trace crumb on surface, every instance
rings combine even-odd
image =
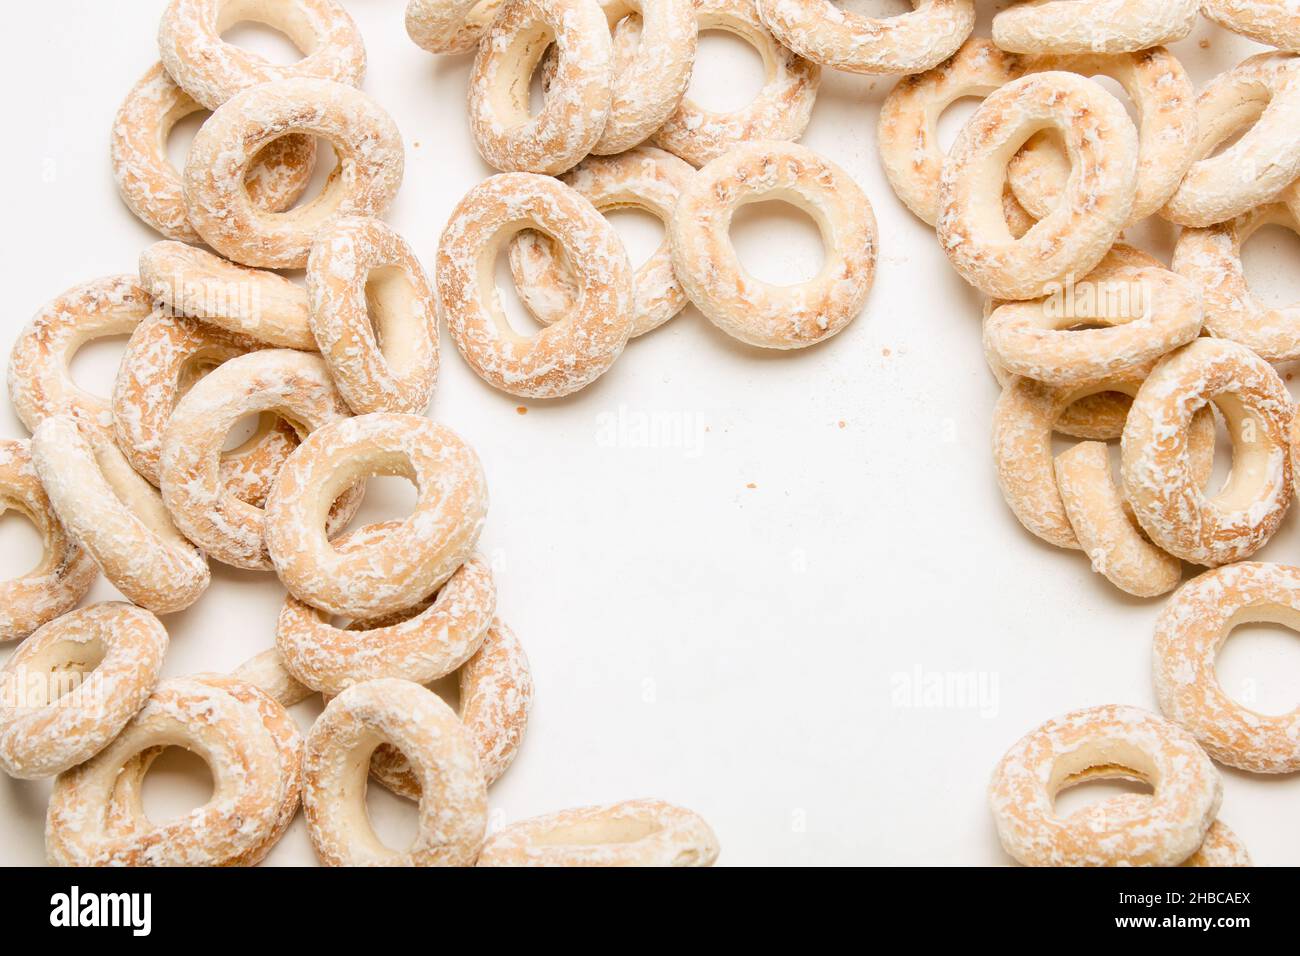
[[[517,414],[522,415],[526,415],[529,411],[528,407],[520,405],[516,407]]]
[[[752,482],[748,482],[745,488],[752,489],[756,489],[757,487],[756,483]]]
[[[1206,38],[1199,41],[1199,47],[1202,49],[1209,49],[1211,46],[1210,39]]]
[[[837,424],[838,424],[838,428],[842,429],[846,428],[847,423],[843,420],[839,420]]]
[[[882,350],[882,356],[887,357],[892,354],[892,350],[885,346]]]

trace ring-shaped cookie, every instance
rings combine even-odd
[[[382,221],[371,218],[341,217],[316,235],[306,271],[311,332],[341,394],[355,414],[386,412],[424,413],[432,397],[439,369],[436,304],[430,283],[410,244]]]
[[[1160,214],[1182,226],[1203,227],[1230,220],[1272,200],[1300,175],[1300,55],[1272,52],[1249,57],[1231,70],[1212,79],[1199,93],[1196,105],[1200,132],[1192,163],[1180,185]],[[1225,149],[1212,155],[1213,149],[1240,132],[1240,137]]]
[[[35,430],[42,420],[52,415],[69,414],[88,427],[112,431],[111,401],[83,390],[72,377],[69,366],[75,352],[93,339],[129,334],[153,311],[153,302],[148,292],[139,285],[135,276],[123,275],[99,279],[75,287],[43,306],[17,337],[11,353],[8,374],[9,393],[16,413],[30,432]]]
[[[514,760],[525,732],[534,694],[534,686],[526,653],[511,629],[497,618],[492,623],[480,648],[457,672],[459,696],[458,716],[472,738],[485,781],[489,786],[501,776]],[[388,790],[409,799],[418,800],[421,792],[419,779],[400,750],[384,743],[374,751],[370,764],[370,775]]]
[[[1201,11],[1205,17],[1233,32],[1247,37],[1265,45],[1292,52],[1300,51],[1300,13],[1285,0],[1201,0]]]
[[[304,767],[303,803],[311,838],[319,859],[326,865],[451,866],[472,865],[482,844],[487,822],[486,788],[471,738],[452,710],[429,690],[408,681],[381,679],[350,686],[328,704],[308,734]],[[370,754],[383,742],[402,750],[420,781],[419,831],[411,847],[403,852],[390,849],[380,841],[368,819],[365,800]]]
[[[912,0],[913,11],[899,15],[873,18],[844,9],[827,0],[756,0],[757,11],[764,24],[782,44],[808,60],[837,70],[866,74],[913,74],[927,71],[953,55],[970,34],[975,22],[974,0]]]
[[[1257,230],[1268,225],[1279,225],[1300,234],[1300,225],[1293,210],[1283,203],[1271,203],[1256,208],[1227,222],[1204,228],[1186,228],[1181,231],[1175,248],[1172,268],[1200,290],[1204,305],[1206,328],[1213,337],[1228,339],[1245,345],[1269,362],[1285,362],[1300,358],[1300,304],[1277,307],[1266,306],[1249,288],[1241,256],[1242,247]]]
[[[420,416],[377,413],[331,422],[307,436],[282,469],[266,503],[265,536],[267,550],[285,587],[298,599],[331,614],[352,617],[375,617],[412,607],[446,582],[472,556],[487,512],[487,486],[479,456],[452,430]],[[418,497],[412,515],[377,536],[354,539],[351,548],[339,549],[330,541],[328,511],[339,496],[368,477],[397,474],[414,483]]]
[[[554,178],[523,173],[498,174],[474,187],[456,207],[442,234],[437,255],[436,280],[441,308],[458,351],[481,378],[500,390],[523,397],[556,398],[582,389],[608,370],[624,348],[632,326],[632,269],[619,234],[586,198]],[[502,310],[493,282],[493,267],[502,245],[522,229],[536,229],[558,242],[572,271],[576,295],[573,307],[565,316],[530,337],[514,331]]]
[[[660,801],[643,799],[601,806],[574,808],[522,821],[493,834],[484,845],[477,866],[650,867],[711,867],[720,852],[717,838],[706,822],[695,812]]]
[[[698,168],[741,144],[752,141],[798,140],[809,122],[820,79],[820,67],[777,42],[760,20],[753,0],[694,0],[698,31],[718,30],[733,34],[753,46],[764,62],[765,83],[753,101],[738,110],[720,113],[701,107],[686,95],[650,142],[672,152]]]
[[[683,188],[696,173],[692,166],[669,152],[652,147],[641,146],[615,157],[591,156],[561,178],[562,182],[580,192],[601,212],[634,207],[656,216],[667,226]],[[510,262],[519,297],[538,321],[546,326],[560,320],[574,308],[576,297],[573,279],[554,242],[540,232],[530,230],[517,234],[510,245]],[[672,265],[667,235],[662,243],[636,271],[633,279],[634,291],[632,338],[657,328],[680,312],[688,301]]]
[[[258,707],[202,675],[164,680],[114,741],[92,758],[57,777],[46,818],[46,851],[51,864],[69,866],[222,866],[256,862],[281,825],[288,790],[297,783]],[[127,826],[116,793],[122,775],[140,756],[166,746],[181,746],[197,754],[207,763],[213,780],[213,797],[199,808],[165,823]]]
[[[132,89],[117,113],[112,132],[111,157],[114,177],[124,202],[139,219],[169,238],[192,244],[203,241],[189,222],[180,173],[170,162],[165,148],[172,128],[183,118],[202,110],[202,106],[180,89],[160,63],[154,65]],[[255,160],[246,182],[252,204],[273,211],[282,211],[294,203],[310,182],[316,159],[315,139],[308,137],[286,137],[268,144]]]
[[[873,283],[877,248],[877,228],[871,204],[854,179],[836,165],[800,145],[781,141],[744,144],[704,166],[683,190],[668,229],[675,272],[690,299],[710,321],[735,338],[752,345],[783,349],[804,348],[837,334],[861,312]],[[775,198],[800,208],[818,224],[825,249],[825,264],[812,280],[792,285],[777,285],[758,280],[744,269],[728,234],[734,213],[741,205]]]
[[[1121,794],[1088,805],[1073,813],[1071,818],[1079,829],[1087,828],[1101,832],[1133,825],[1133,820],[1149,807],[1151,797],[1138,794]],[[1182,867],[1248,867],[1252,865],[1247,850],[1239,838],[1221,820],[1214,820],[1200,847],[1177,866]]]
[[[379,216],[388,207],[403,181],[404,149],[400,133],[391,117],[376,102],[352,87],[326,80],[294,78],[250,88],[219,107],[199,131],[192,143],[183,176],[189,221],[206,242],[225,257],[245,265],[264,268],[304,268],[315,233],[337,215]],[[285,212],[271,212],[254,206],[244,185],[255,156],[270,142],[293,133],[310,134],[329,140],[339,161],[320,194]]]
[[[959,134],[944,165],[940,185],[937,238],[962,278],[991,296],[1010,299],[1036,298],[1049,292],[1048,285],[1090,272],[1108,252],[1131,213],[1136,185],[1138,139],[1136,129],[1121,103],[1096,83],[1072,73],[1049,71],[1016,79],[988,95]],[[1011,235],[1003,210],[1002,192],[1008,163],[1030,135],[1046,128],[1059,129],[1073,167],[1061,203],[1017,240]]]
[[[1023,864],[1037,866],[1177,865],[1198,849],[1215,819],[1223,793],[1220,775],[1189,733],[1152,713],[1134,707],[1107,705],[1072,712],[1046,722],[1016,743],[996,765],[989,788],[990,803],[1001,843],[1008,853]],[[1148,800],[1117,803],[1117,797],[1107,801],[1104,819],[1094,811],[1059,816],[1053,805],[1059,791],[1086,781],[1117,778],[1143,780],[1154,789]]]
[[[154,614],[126,603],[99,603],[76,610],[40,627],[9,657],[0,673],[0,767],[11,776],[28,779],[52,776],[87,760],[109,744],[140,709],[158,682],[169,636]]]
[[[496,16],[504,0],[409,0],[405,13],[405,23],[408,35],[417,45],[431,53],[451,54],[471,52],[477,47],[483,34]]]
[[[1037,54],[1112,54],[1141,51],[1183,39],[1190,33],[1198,18],[1201,0],[1103,0],[1099,3],[1082,4],[1072,0],[1039,0],[1035,2],[1017,3],[997,13],[992,20],[992,40],[1000,47],[1011,52]]]
[[[468,101],[471,130],[477,150],[488,163],[500,170],[558,174],[580,162],[601,138],[610,113],[613,78],[613,54],[609,27],[600,5],[592,0],[506,0],[479,46],[471,74]],[[551,43],[556,47],[551,91],[535,116],[529,106],[529,80]]]
[[[0,582],[0,643],[25,638],[39,627],[75,607],[93,584],[98,572],[94,561],[70,536],[59,521],[41,484],[32,460],[30,442],[0,438],[0,516],[10,510],[23,514],[35,527],[42,537],[43,553],[40,562],[24,575]]]
[[[172,0],[162,18],[158,38],[161,58],[169,74],[191,97],[213,111],[237,94],[253,86],[295,78],[317,78],[358,86],[365,74],[366,58],[363,37],[342,4],[334,0]],[[247,21],[261,23],[283,32],[304,56],[292,64],[278,65],[222,39],[222,34],[237,23]]]
[[[1121,473],[1125,493],[1140,523],[1153,542],[1170,553],[1192,563],[1213,566],[1243,559],[1265,544],[1279,525],[1292,498],[1291,424],[1295,409],[1285,385],[1273,368],[1243,345],[1220,339],[1200,338],[1161,359],[1139,389],[1129,413],[1122,440]],[[1193,415],[1211,401],[1220,409],[1233,442],[1233,462],[1228,482],[1214,496],[1208,496],[1193,475],[1189,454],[1187,426]]]
[[[264,543],[264,510],[237,497],[221,480],[221,449],[231,428],[245,415],[275,411],[302,435],[350,415],[319,356],[285,349],[268,349],[249,353],[223,363],[194,385],[176,405],[164,433],[159,475],[163,499],[175,525],[210,556],[232,566],[250,569],[270,569],[272,565]],[[346,490],[335,504],[330,523],[334,530],[345,525],[360,505],[364,485]]]
[[[1044,299],[1003,303],[993,310],[984,324],[985,349],[1006,372],[1049,384],[1071,386],[1131,373],[1200,335],[1202,320],[1200,287],[1163,267],[1157,260],[1131,247],[1118,243],[1091,273],[1068,286],[1055,289]]]
[[[157,614],[173,613],[191,605],[203,594],[211,579],[206,557],[174,527],[158,491],[132,468],[109,434],[81,429],[70,416],[54,416],[41,423],[32,439],[32,458],[52,506],[67,531],[94,560],[107,579],[131,601]]]
[[[238,265],[204,250],[175,241],[162,241],[145,249],[139,258],[140,283],[169,313],[194,318],[269,346],[314,351],[318,348],[311,327],[308,297],[304,289],[276,273]]]
[[[496,593],[490,569],[482,557],[472,556],[439,588],[433,600],[420,602],[411,612],[393,615],[397,620],[357,620],[345,627],[335,627],[328,614],[287,595],[276,626],[276,645],[285,668],[302,684],[334,696],[350,685],[381,677],[397,677],[425,685],[459,668],[477,652],[484,639],[495,609]],[[400,522],[383,522],[363,527],[330,543],[342,556],[372,548],[383,549],[388,536],[400,530]]]
[[[1226,765],[1257,773],[1290,773],[1300,770],[1300,706],[1280,716],[1260,713],[1231,698],[1216,675],[1215,658],[1234,628],[1245,623],[1270,622],[1300,631],[1300,567],[1246,561],[1205,572],[1175,592],[1156,623],[1153,651],[1153,675],[1157,699],[1164,715],[1187,729],[1213,758]]]

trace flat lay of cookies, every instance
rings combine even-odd
[[[68,867],[708,867],[716,866],[1269,867],[1300,865],[1300,525],[1291,514],[1300,466],[1300,10],[1286,0],[203,0],[54,1],[25,8],[9,59],[4,262],[7,374],[0,456],[0,865]]]

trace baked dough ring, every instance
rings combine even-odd
[[[1221,777],[1192,737],[1177,726],[1142,709],[1118,705],[1106,705],[1072,712],[1047,722],[1015,743],[995,768],[989,789],[990,803],[1002,846],[1021,863],[1034,866],[1176,865],[1200,847],[1219,809],[1222,793]],[[1084,781],[1113,778],[1145,780],[1155,791],[1148,800],[1119,803],[1113,798],[1104,802],[1105,818],[1096,811],[1057,816],[1053,805],[1059,791]]]
[[[52,506],[70,536],[88,552],[108,579],[129,600],[159,615],[182,610],[198,600],[211,581],[207,558],[175,528],[156,488],[134,471],[111,437],[101,431],[83,431],[70,416],[54,416],[41,423],[32,440],[32,458]]]
[[[98,573],[93,560],[70,536],[59,521],[41,484],[32,461],[30,442],[0,438],[0,515],[11,510],[23,514],[41,534],[43,545],[42,560],[23,576],[0,581],[0,643],[25,638],[39,627],[75,607],[91,587]]]
[[[480,648],[457,672],[459,691],[458,716],[472,738],[485,781],[489,786],[501,776],[514,760],[523,739],[534,694],[534,686],[527,657],[517,637],[500,619],[494,619]],[[421,792],[419,779],[401,751],[384,743],[375,750],[370,763],[370,775],[388,790],[409,799],[418,800]]]
[[[704,819],[691,811],[661,801],[644,799],[607,805],[577,808],[537,817],[511,825],[493,835],[484,845],[477,866],[628,867],[711,867],[720,852],[717,838]]]
[[[857,183],[841,168],[796,143],[766,142],[745,144],[706,165],[683,190],[668,229],[675,271],[689,297],[711,322],[735,338],[755,346],[784,349],[803,348],[829,338],[843,329],[862,311],[873,281],[877,251],[877,228],[871,204]],[[793,285],[776,285],[754,278],[743,267],[729,238],[729,228],[736,208],[767,198],[779,199],[800,208],[818,223],[826,252],[824,267],[814,279]]]
[[[42,307],[18,336],[11,353],[8,374],[9,392],[15,411],[30,432],[48,416],[62,414],[72,415],[80,424],[112,432],[112,414],[109,400],[89,393],[75,383],[68,366],[76,351],[94,339],[131,333],[151,312],[154,304],[147,291],[140,287],[134,276],[122,275],[95,280],[75,287]]]
[[[1015,5],[996,14],[992,22],[992,38],[1000,48],[1019,53],[1052,54],[1111,54],[1142,51],[1186,38],[1198,19],[1200,0],[1098,0],[1084,4],[1073,0],[1039,0]]]
[[[180,174],[168,159],[166,144],[172,129],[178,121],[201,110],[202,106],[179,88],[159,62],[133,87],[117,114],[112,131],[111,158],[115,180],[124,202],[139,219],[169,238],[193,244],[203,241],[189,222]],[[275,212],[292,206],[310,182],[316,159],[315,139],[308,137],[287,137],[268,144],[254,161],[246,183],[252,204]]]
[[[1201,338],[1162,358],[1136,395],[1123,434],[1121,468],[1124,490],[1141,525],[1155,544],[1172,554],[1193,563],[1213,566],[1245,558],[1265,544],[1282,520],[1293,494],[1289,431],[1295,409],[1284,383],[1273,368],[1244,346],[1221,339]],[[1227,485],[1210,498],[1195,481],[1187,452],[1187,422],[1211,400],[1224,416],[1234,447],[1233,465]]]
[[[941,177],[937,234],[947,256],[964,279],[991,296],[1012,300],[1043,296],[1048,286],[1091,271],[1110,249],[1131,212],[1136,185],[1137,131],[1121,103],[1097,84],[1072,73],[1049,71],[1016,79],[990,94],[963,128],[949,154]],[[1018,240],[1012,237],[1002,210],[1002,189],[1009,160],[1031,134],[1047,127],[1060,130],[1073,168],[1062,202]]]
[[[791,52],[775,40],[760,19],[753,0],[694,0],[699,31],[716,30],[728,32],[752,45],[764,61],[766,82],[754,100],[743,108],[728,112],[715,112],[699,106],[688,96],[684,96],[677,108],[652,138],[652,143],[675,154],[698,168],[741,144],[753,141],[798,140],[809,122],[820,79],[820,66]]]
[[[162,61],[175,81],[201,105],[213,111],[242,91],[261,84],[297,78],[317,78],[359,86],[365,74],[366,58],[363,38],[345,8],[335,0],[172,0],[161,21],[158,40]],[[305,56],[292,64],[280,65],[223,40],[222,33],[241,21],[260,22],[283,32]]]
[[[91,758],[113,740],[149,697],[158,681],[169,636],[153,613],[121,602],[96,604],[70,612],[36,630],[8,659],[0,673],[0,766],[11,777],[33,779],[52,776]]]
[[[457,669],[477,652],[484,639],[495,608],[496,593],[490,568],[480,556],[473,556],[452,574],[433,600],[423,601],[408,613],[391,615],[395,620],[358,620],[345,628],[333,626],[329,615],[289,595],[281,609],[276,630],[276,645],[285,668],[303,685],[333,696],[351,685],[380,677],[397,677],[425,685]],[[330,543],[339,554],[346,556],[384,547],[387,538],[401,529],[401,522],[384,522],[363,527]]]
[[[451,54],[471,52],[477,47],[482,36],[496,16],[505,0],[409,0],[405,14],[406,29],[413,42],[429,52]]]
[[[1202,0],[1201,11],[1205,17],[1229,30],[1266,45],[1289,51],[1300,51],[1300,15],[1292,4],[1284,0]]]
[[[589,157],[560,179],[588,199],[602,213],[621,208],[637,208],[655,215],[667,226],[680,194],[696,172],[687,162],[664,150],[642,146],[617,156]],[[510,262],[519,297],[541,324],[551,325],[576,308],[576,292],[571,274],[562,257],[557,256],[555,243],[542,233],[529,229],[516,235],[510,246]],[[655,252],[637,269],[633,279],[634,293],[632,338],[655,329],[679,313],[689,301],[673,268],[667,235]]]
[[[288,790],[296,785],[296,777],[285,763],[280,746],[264,722],[261,710],[205,676],[164,680],[119,736],[93,759],[65,772],[56,780],[46,820],[46,851],[52,865],[79,866],[215,866],[256,862],[281,824]],[[214,786],[211,800],[185,815],[160,824],[127,826],[116,791],[124,773],[133,774],[132,762],[157,747],[180,746],[199,754],[209,766]]]
[[[1071,817],[1079,827],[1101,832],[1123,827],[1150,807],[1151,797],[1139,794],[1121,794],[1089,805],[1075,812]],[[1182,867],[1248,867],[1252,865],[1247,850],[1238,837],[1222,821],[1216,820],[1210,827],[1200,847],[1191,856],[1176,865]]]
[[[1117,243],[1095,269],[1068,289],[1056,289],[1045,299],[1004,303],[995,308],[984,323],[985,348],[1003,370],[1053,385],[1071,386],[1127,374],[1148,366],[1159,357],[1199,336],[1203,313],[1197,285],[1164,268],[1157,260],[1131,247]],[[1085,323],[1095,327],[1076,328]]]
[[[278,648],[273,647],[247,660],[232,672],[231,676],[241,681],[251,684],[261,690],[283,707],[292,706],[305,700],[314,695],[315,691],[297,681],[284,665]]]
[[[162,497],[177,527],[213,558],[236,567],[265,570],[273,567],[264,544],[263,528],[265,515],[262,509],[240,499],[220,480],[221,447],[231,428],[245,415],[273,411],[291,423],[302,434],[349,415],[319,356],[283,349],[267,349],[228,360],[194,385],[175,407],[165,431],[159,469]],[[361,503],[364,485],[346,491],[335,504],[331,525],[336,529],[346,524]]]
[[[1269,362],[1285,362],[1300,358],[1300,304],[1274,308],[1266,306],[1250,290],[1241,257],[1242,247],[1257,230],[1266,225],[1279,225],[1300,234],[1300,225],[1293,210],[1283,203],[1271,203],[1254,209],[1228,222],[1200,229],[1188,228],[1181,231],[1174,251],[1173,269],[1201,290],[1205,311],[1205,327],[1212,336],[1242,343]]]
[[[301,287],[275,273],[246,267],[227,261],[207,251],[175,241],[162,241],[145,249],[140,258],[140,281],[144,288],[171,313],[191,317],[270,346],[315,351],[317,346],[311,327],[307,293]]]
[[[808,60],[834,69],[863,74],[913,74],[927,71],[953,55],[970,34],[975,24],[974,0],[912,0],[913,10],[901,15],[873,18],[844,9],[827,0],[757,0],[757,11],[764,24],[782,44]]]
[[[1300,56],[1274,52],[1254,55],[1207,83],[1197,98],[1199,136],[1192,165],[1160,215],[1180,225],[1202,227],[1229,220],[1271,200],[1300,176],[1300,69]],[[1218,154],[1210,155],[1215,148],[1243,130],[1241,137]]]
[[[499,170],[559,174],[582,160],[600,140],[610,114],[613,67],[612,43],[606,18],[599,4],[590,0],[506,0],[479,46],[470,78],[468,101],[471,131],[478,151],[487,162]],[[529,80],[551,43],[556,47],[552,93],[546,96],[540,111],[533,115],[529,106]]]
[[[303,802],[310,834],[319,859],[326,865],[451,866],[472,865],[482,844],[487,822],[486,788],[471,738],[449,707],[431,692],[409,681],[381,679],[351,686],[328,704],[308,734],[304,771]],[[403,751],[421,782],[418,835],[409,849],[401,853],[384,846],[369,823],[365,799],[370,754],[383,742]]]
[[[436,304],[430,283],[410,244],[380,220],[344,216],[320,231],[313,244],[306,275],[312,334],[341,394],[356,415],[377,412],[423,413],[431,400],[439,369]]]
[[[1290,773],[1300,770],[1300,707],[1280,716],[1259,713],[1231,698],[1221,685],[1215,670],[1216,656],[1234,628],[1244,623],[1271,622],[1300,631],[1300,568],[1276,564],[1243,562],[1205,572],[1181,588],[1169,601],[1156,624],[1153,652],[1154,687],[1162,713],[1188,730],[1215,760],[1229,766],[1257,773]]]
[[[478,455],[452,430],[420,416],[377,413],[331,422],[308,436],[285,464],[266,502],[265,545],[283,583],[296,598],[331,614],[353,617],[378,616],[410,608],[445,583],[473,555],[487,512],[487,484]],[[417,501],[412,515],[377,537],[355,539],[352,547],[342,551],[330,543],[327,517],[331,505],[345,490],[375,475],[401,475],[416,485]]]
[[[440,304],[449,330],[460,353],[480,377],[498,389],[521,397],[554,398],[578,391],[607,371],[624,348],[632,325],[632,270],[624,245],[614,229],[585,197],[552,178],[522,173],[497,174],[473,188],[456,207],[439,241],[436,275]],[[503,243],[524,228],[537,228],[561,244],[576,287],[575,307],[565,317],[530,337],[515,332],[501,309],[490,271]]]
[[[184,172],[184,188],[190,222],[207,243],[224,256],[245,265],[267,268],[304,268],[314,235],[338,215],[378,216],[389,206],[402,182],[404,167],[404,149],[400,134],[390,115],[369,97],[350,86],[319,79],[293,79],[266,84],[243,91],[218,108],[198,132],[192,144]],[[288,211],[276,213],[254,207],[243,184],[255,157],[268,143],[292,133],[312,134],[329,140],[339,161],[322,191],[312,199]]]

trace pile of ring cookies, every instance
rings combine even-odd
[[[316,855],[326,865],[712,865],[717,838],[698,815],[658,800],[640,800],[552,813],[487,834],[487,787],[511,765],[523,738],[534,693],[528,660],[514,633],[497,616],[492,570],[475,551],[487,512],[487,483],[477,454],[454,431],[425,417],[439,366],[435,294],[408,243],[380,220],[403,179],[403,144],[389,114],[357,88],[365,68],[365,45],[336,0],[171,0],[159,31],[160,60],[130,92],[112,129],[112,167],[125,204],[167,238],[143,251],[138,274],[99,279],[68,291],[38,311],[13,346],[8,377],[11,400],[32,439],[0,441],[0,508],[23,512],[43,535],[44,557],[33,572],[0,585],[0,640],[19,643],[0,671],[0,769],[21,779],[56,777],[46,820],[47,857],[61,865],[254,865],[266,857],[302,806]],[[169,634],[158,618],[199,601],[210,581],[210,561],[277,575],[287,591],[270,648],[233,672],[162,678]],[[192,812],[158,825],[144,812],[143,778],[167,746],[200,754],[213,774],[213,797]],[[385,847],[369,823],[364,796],[370,779],[418,804],[418,835],[404,851]],[[75,385],[67,365],[78,348],[97,337],[130,335],[109,400]],[[411,516],[348,530],[370,476],[401,475],[417,488]],[[292,66],[275,66],[220,39],[236,15],[282,28],[306,55]],[[180,173],[169,165],[163,146],[174,122],[201,109],[210,109]],[[296,206],[311,178],[318,136],[331,143],[339,162],[320,195]],[[323,694],[324,710],[304,737],[285,708]],[[76,607],[100,573],[128,600]],[[428,687],[443,679],[459,686],[455,711]],[[258,422],[247,440],[227,449],[232,430],[251,417]],[[306,268],[306,289],[272,270]]]
[[[1184,562],[1211,568],[1176,591],[1158,624],[1154,650],[1155,694],[1164,717],[1134,707],[1098,706],[1050,720],[1018,742],[997,765],[989,792],[1002,846],[1020,862],[1035,865],[1250,865],[1242,843],[1217,818],[1223,787],[1212,760],[1262,774],[1300,771],[1300,711],[1277,717],[1257,713],[1227,696],[1214,672],[1214,657],[1233,626],[1265,619],[1300,627],[1299,569],[1243,561],[1270,540],[1291,504],[1300,439],[1295,405],[1274,364],[1300,358],[1300,310],[1268,308],[1249,290],[1240,257],[1243,243],[1264,224],[1300,230],[1300,20],[1281,3],[1159,1],[1127,4],[1101,18],[1083,4],[1020,4],[996,15],[992,39],[970,38],[943,63],[900,81],[881,108],[879,140],[884,169],[900,200],[930,226],[960,277],[987,296],[982,333],[986,357],[1002,388],[993,420],[993,451],[1002,495],[1023,526],[1041,540],[1086,554],[1094,569],[1127,594],[1151,598],[1178,589]],[[1249,57],[1196,92],[1177,58],[1162,45],[1186,37],[1200,10],[1229,29],[1280,48]],[[1096,777],[1145,781],[1153,794],[1113,797],[1069,815],[1058,815],[1053,804],[1060,790]],[[1124,230],[1154,215],[1181,227],[1171,267],[1122,242]],[[963,96],[982,99],[946,154],[936,141],[939,114]],[[1222,488],[1210,490],[1217,408],[1233,442],[1232,470]],[[1118,82],[1135,106],[1136,123],[1117,98],[1091,77]],[[1108,441],[1119,439],[1119,481],[1113,477]],[[1058,455],[1052,443],[1058,433],[1081,441]]]

